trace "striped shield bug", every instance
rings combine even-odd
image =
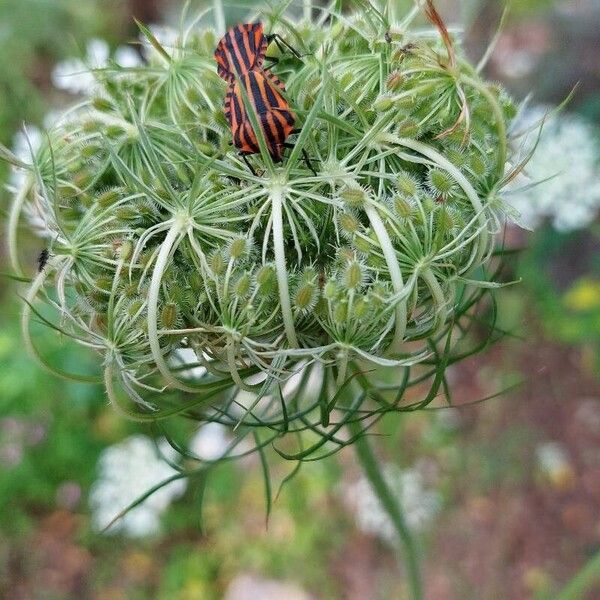
[[[218,66],[217,70],[220,77],[224,79],[229,83],[234,83],[236,74],[240,77],[252,70],[261,68],[264,61],[268,45],[267,37],[264,35],[262,22],[251,24],[240,24],[230,29],[220,41],[215,51],[214,56]]]
[[[249,169],[254,172],[246,157],[260,152],[257,135],[252,126],[244,100],[243,89],[257,118],[268,150],[274,162],[281,162],[283,157],[283,149],[291,146],[286,141],[290,134],[297,132],[294,128],[296,117],[282,93],[285,89],[284,83],[270,71],[263,67],[269,41],[275,41],[281,50],[285,45],[298,59],[302,56],[277,35],[265,35],[262,23],[239,24],[230,29],[220,41],[214,53],[219,76],[229,83],[224,105],[225,114],[232,132],[233,144],[240,152]],[[303,151],[304,160],[311,171],[316,174],[304,149]]]

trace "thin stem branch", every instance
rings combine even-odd
[[[381,505],[390,518],[402,544],[403,558],[407,574],[411,600],[422,600],[423,595],[417,549],[407,524],[401,506],[390,490],[383,476],[377,460],[366,435],[361,435],[362,426],[359,422],[351,421],[347,424],[355,441],[354,445],[359,462],[369,482]]]
[[[27,174],[26,179],[16,194],[12,203],[8,223],[8,227],[7,240],[6,244],[12,268],[17,276],[24,276],[19,259],[18,252],[18,245],[17,240],[19,223],[22,210],[31,189],[32,183],[29,173]]]

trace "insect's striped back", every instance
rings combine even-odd
[[[249,100],[260,123],[269,152],[276,162],[281,160],[282,146],[294,128],[295,116],[281,92],[286,90],[283,84],[272,72],[264,70],[252,70],[242,76],[240,80],[231,84],[225,99],[225,113],[232,131],[234,146],[246,154],[254,154],[260,151],[257,139],[246,110],[240,86],[244,86]]]
[[[254,69],[260,68],[263,64],[268,45],[263,29],[262,23],[253,23],[251,24],[240,24],[230,29],[220,41],[215,51],[214,56],[218,66],[217,70],[220,77],[231,83],[235,80],[235,75],[241,76]]]

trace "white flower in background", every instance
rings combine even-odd
[[[71,58],[58,63],[52,71],[52,81],[55,87],[75,94],[81,94],[88,93],[95,85],[95,77],[92,70],[108,67],[110,56],[110,49],[108,43],[104,40],[95,38],[89,41],[86,48],[85,58]],[[141,58],[133,48],[123,46],[118,48],[114,55],[114,62],[120,66],[126,68],[134,67],[141,64]]]
[[[92,521],[95,529],[101,530],[120,512],[153,487],[177,473],[157,452],[155,444],[150,438],[142,435],[135,435],[105,449],[101,454],[98,465],[99,475],[90,492],[89,502],[92,510]],[[187,485],[185,478],[170,483],[154,493],[112,525],[107,533],[112,534],[120,532],[130,537],[143,537],[159,533],[161,515],[174,499],[182,495]],[[175,452],[164,439],[159,444],[160,452],[169,459],[175,459]]]
[[[423,530],[433,519],[440,510],[441,502],[440,493],[427,487],[422,473],[415,468],[403,470],[392,464],[386,464],[383,468],[383,475],[386,482],[402,509],[405,516],[408,527],[415,531]],[[396,531],[386,511],[382,508],[379,500],[373,492],[370,483],[363,477],[348,488],[347,499],[354,513],[358,527],[366,533],[374,535],[391,544],[396,544],[398,539]]]
[[[133,68],[139,66],[141,63],[140,55],[135,49],[130,46],[121,46],[116,49],[114,56],[114,61],[120,66],[124,68]]]
[[[536,449],[536,454],[538,467],[541,472],[550,482],[554,486],[560,489],[568,488],[573,481],[575,474],[572,464],[569,458],[567,449],[564,445],[558,442],[551,441],[539,445]]]
[[[537,148],[525,171],[528,175],[517,178],[505,199],[520,215],[519,224],[529,229],[533,228],[548,218],[558,231],[569,231],[584,228],[593,222],[600,209],[600,130],[584,119],[574,115],[559,115],[545,122]],[[515,126],[517,132],[528,128],[541,119],[548,111],[543,106],[527,111]],[[524,152],[528,152],[534,145],[538,134],[537,128],[527,135],[524,145]],[[536,181],[540,184],[522,190]]]
[[[201,426],[191,440],[189,446],[189,451],[201,460],[208,461],[218,460],[224,456],[231,443],[231,438],[228,434],[228,428],[216,422],[210,422]]]

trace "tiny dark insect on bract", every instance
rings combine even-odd
[[[50,256],[50,252],[47,248],[43,248],[45,249],[42,249],[38,256],[37,260],[38,266],[38,272],[42,271],[46,265]]]

